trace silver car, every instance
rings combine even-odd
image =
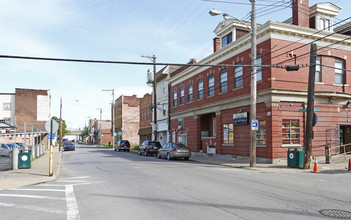
[[[10,157],[12,153],[12,147],[7,144],[3,143],[1,143],[0,146],[0,156],[5,156]]]
[[[190,149],[183,144],[177,143],[168,143],[158,150],[158,158],[167,158],[167,160],[169,160],[179,158],[183,158],[186,160],[188,160],[191,155],[191,153]]]

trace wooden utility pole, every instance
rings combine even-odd
[[[251,16],[251,66],[251,85],[250,106],[251,115],[250,120],[251,120],[250,131],[251,137],[250,146],[250,167],[255,167],[256,161],[256,130],[252,129],[252,121],[257,119],[256,118],[256,112],[257,92],[256,71],[256,0],[251,0],[252,5]]]
[[[304,148],[305,152],[304,163],[304,169],[310,169],[311,158],[312,154],[312,148],[313,126],[314,104],[314,95],[315,81],[316,59],[316,53],[317,47],[315,43],[311,43],[310,58],[310,63],[309,72],[308,87],[307,108],[306,130],[305,137]]]

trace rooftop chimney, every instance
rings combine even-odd
[[[216,37],[213,39],[213,48],[214,52],[215,52],[220,49],[220,38]]]
[[[309,27],[309,0],[293,0],[292,2],[293,14],[292,18],[294,26],[295,25],[306,27]]]

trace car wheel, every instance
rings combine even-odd
[[[172,159],[169,153],[167,153],[167,160],[171,160]]]
[[[128,152],[131,150],[127,149],[127,153]]]
[[[185,157],[184,160],[187,160],[185,161],[189,160],[189,157]]]
[[[140,156],[141,154],[141,152],[139,148],[138,153]]]
[[[161,158],[161,156],[159,152],[158,151],[157,156],[160,160]]]

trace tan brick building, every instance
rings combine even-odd
[[[130,96],[126,96],[122,95],[117,99],[115,101],[115,118],[116,122],[115,123],[117,136],[117,140],[128,140],[131,145],[139,145],[139,137],[138,133],[140,124],[140,100],[142,99],[136,97],[136,95]]]

